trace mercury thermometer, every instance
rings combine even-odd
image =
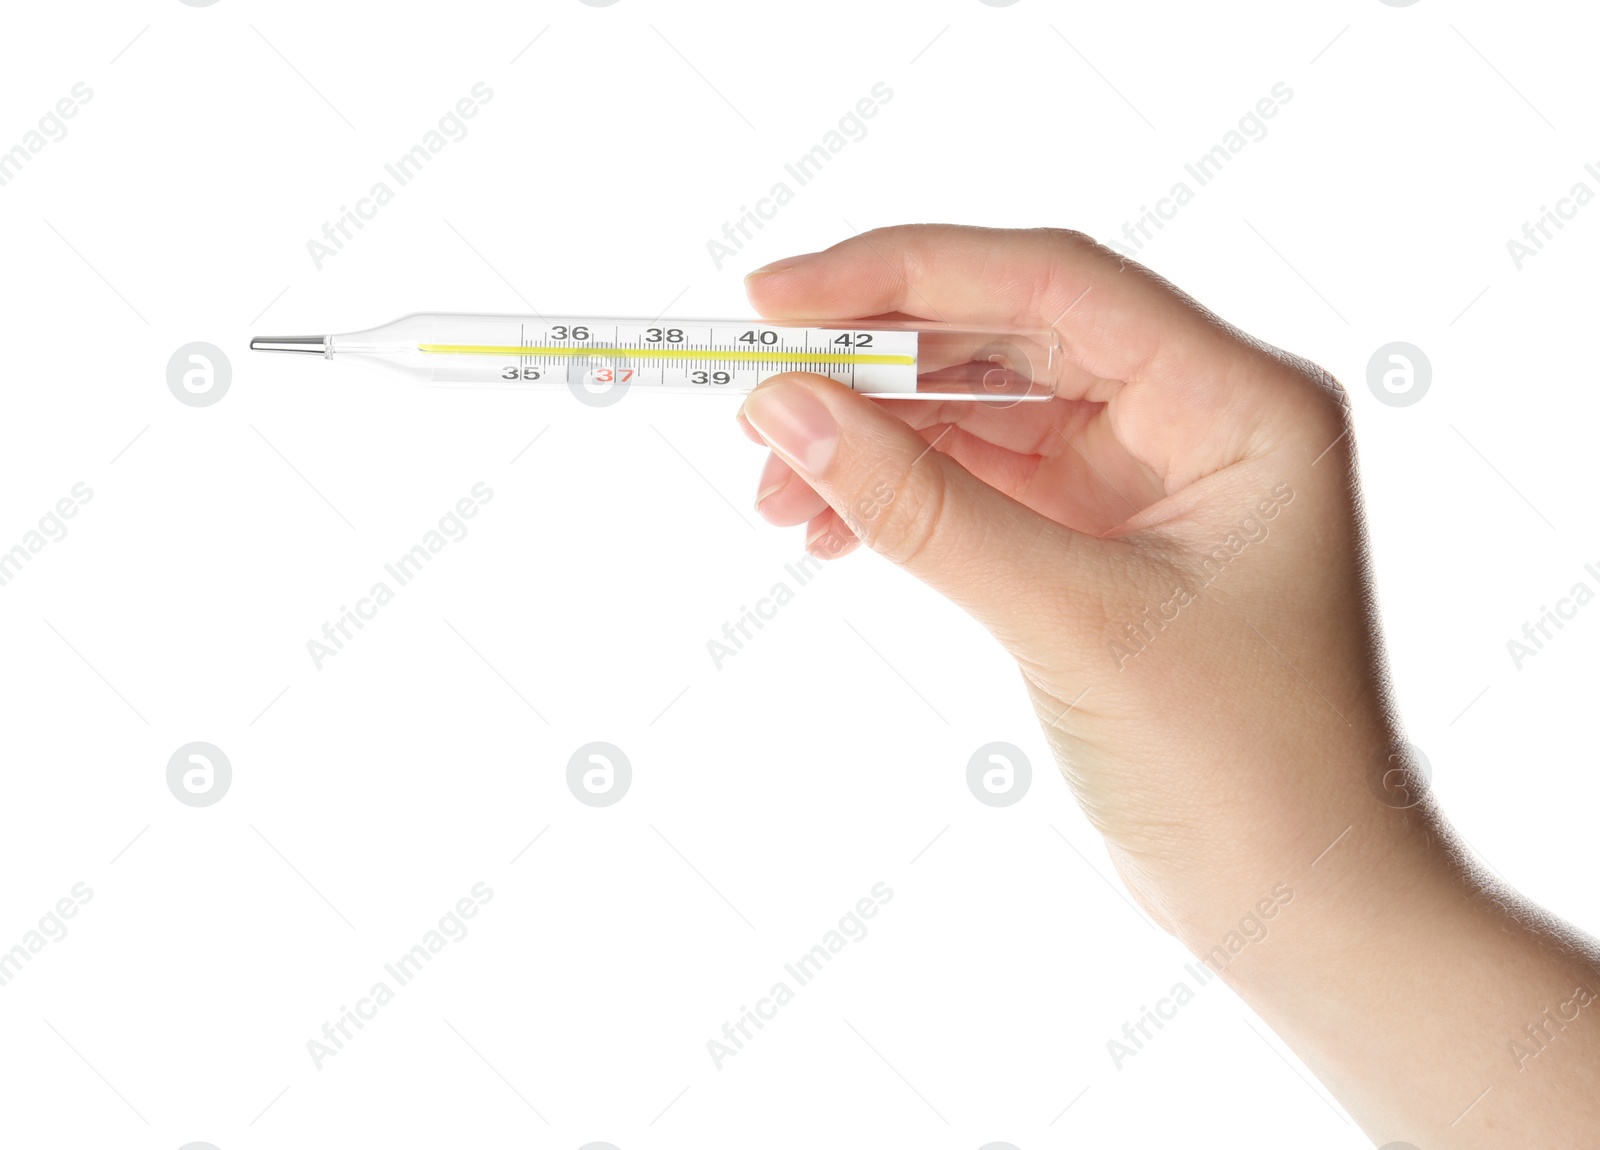
[[[563,386],[602,405],[630,390],[686,392],[747,392],[769,376],[794,371],[819,373],[865,395],[879,398],[1017,402],[1051,399],[1062,370],[1062,345],[1052,329],[1014,329],[907,320],[838,321],[750,319],[721,320],[519,316],[418,313],[369,330],[333,335],[252,338],[250,349],[320,355],[324,358],[382,366],[435,385],[526,387]]]

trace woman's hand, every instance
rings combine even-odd
[[[1600,1054],[1600,1007],[1533,1088],[1505,1048],[1548,1003],[1572,1000],[1575,981],[1600,989],[1589,940],[1529,927],[1509,892],[1490,894],[1462,862],[1409,760],[1387,689],[1344,393],[1327,372],[1235,330],[1154,274],[1071,231],[914,226],[883,229],[754,272],[746,282],[753,304],[766,317],[837,319],[905,315],[958,323],[1056,328],[1066,349],[1066,373],[1054,401],[1019,405],[866,399],[821,376],[794,373],[766,381],[745,400],[740,423],[774,451],[760,479],[758,509],[776,525],[808,524],[808,549],[835,558],[860,542],[939,590],[982,622],[1016,659],[1059,764],[1130,888],[1155,919],[1204,956],[1278,887],[1293,892],[1268,942],[1217,962],[1227,978],[1291,1042],[1380,1142],[1404,1138],[1421,1146],[1575,1146],[1571,1113],[1600,1129],[1593,1093]],[[1569,1116],[1537,1100],[1554,1083],[1571,1092]],[[1448,1058],[1430,1045],[1466,1034],[1472,1041]],[[1451,970],[1452,1000],[1439,1001],[1443,971]],[[1528,1141],[1495,1134],[1515,1122]],[[1486,1086],[1492,1092],[1451,1125]]]
[[[1066,347],[1066,376],[1054,401],[997,408],[976,402],[868,401],[815,375],[771,379],[750,396],[741,414],[775,451],[761,479],[760,512],[775,524],[809,523],[811,551],[837,556],[858,539],[948,595],[988,627],[1017,660],[1069,781],[1131,883],[1170,927],[1183,908],[1164,906],[1163,892],[1206,860],[1210,887],[1223,867],[1249,868],[1255,858],[1288,858],[1336,824],[1326,799],[1373,807],[1364,777],[1284,777],[1331,740],[1377,746],[1389,736],[1378,679],[1342,392],[1322,371],[1246,338],[1154,275],[1074,233],[909,226],[876,232],[751,275],[753,303],[765,316],[847,318],[893,313],[981,325],[1056,326]]]

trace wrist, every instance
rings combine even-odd
[[[1231,960],[1260,950],[1268,937],[1285,940],[1279,952],[1310,946],[1328,954],[1391,917],[1414,921],[1461,901],[1469,872],[1429,794],[1381,798],[1349,773],[1323,772],[1327,786],[1299,788],[1248,808],[1236,803],[1195,815],[1182,826],[1138,836],[1135,843],[1109,842],[1111,856],[1126,883],[1154,920],[1197,956]],[[1165,841],[1159,850],[1150,845],[1157,837]]]
[[[1168,929],[1196,956],[1215,960],[1214,970],[1233,981],[1251,978],[1264,983],[1319,967],[1328,975],[1349,959],[1354,966],[1382,939],[1398,940],[1461,904],[1466,876],[1457,853],[1448,845],[1447,830],[1431,809],[1392,810],[1381,807],[1346,812],[1301,835],[1295,844],[1235,859],[1225,883],[1169,885],[1164,897],[1170,909]]]

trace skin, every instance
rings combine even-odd
[[[778,375],[751,392],[738,416],[746,435],[772,449],[758,483],[758,511],[774,525],[805,525],[812,553],[835,559],[863,544],[941,592],[983,624],[1015,659],[1056,760],[1131,892],[1153,919],[1220,972],[1336,1096],[1377,1145],[1406,1141],[1419,1148],[1592,1148],[1600,1138],[1600,946],[1469,862],[1404,746],[1376,614],[1346,393],[1326,371],[1242,333],[1151,272],[1074,232],[915,225],[882,229],[755,271],[746,282],[751,301],[764,317],[831,319],[896,316],[1058,331],[1067,359],[1055,400],[1004,407],[954,402],[870,400],[816,374]],[[1270,941],[1231,945],[1270,916]]]

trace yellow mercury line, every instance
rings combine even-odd
[[[419,350],[425,353],[528,357],[611,357],[627,359],[688,360],[718,360],[823,364],[875,364],[913,366],[917,363],[915,356],[874,354],[805,352],[776,348],[760,351],[746,350],[708,351],[683,348],[634,348],[553,346],[419,344]]]

